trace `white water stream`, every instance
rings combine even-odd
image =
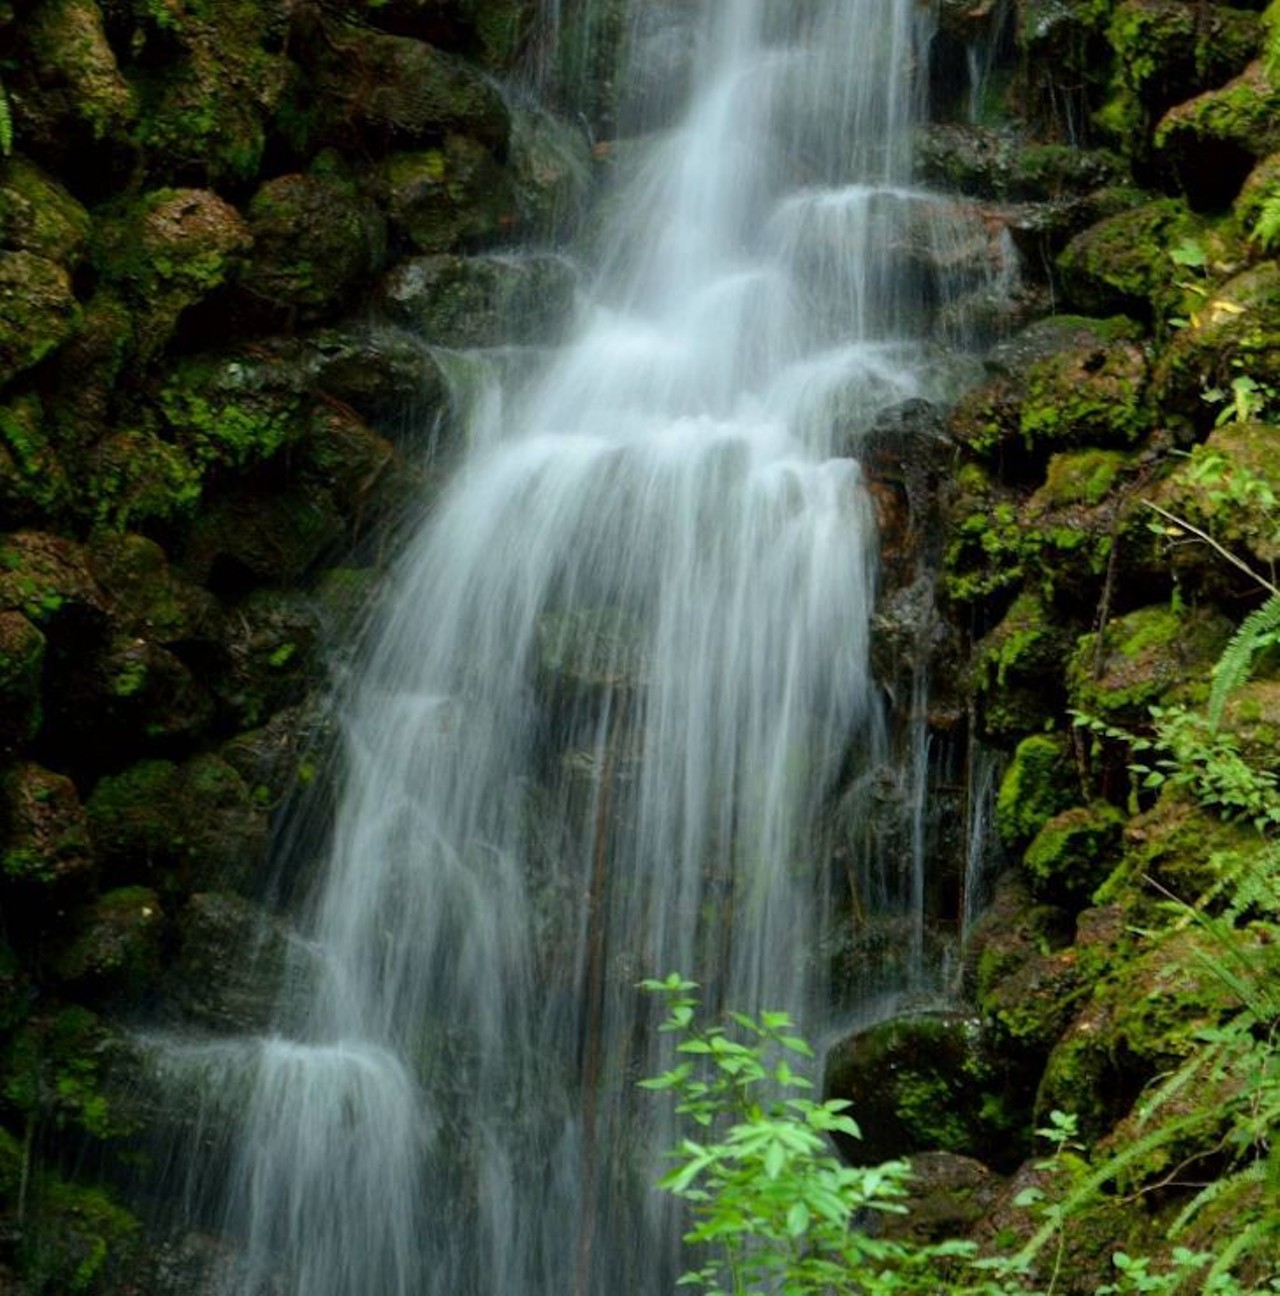
[[[832,453],[878,409],[941,384],[924,336],[946,284],[920,267],[946,261],[944,204],[910,187],[908,142],[930,14],[915,0],[700,0],[691,100],[678,127],[645,149],[624,192],[576,335],[513,410],[507,402],[402,560],[366,660],[347,729],[345,786],[329,863],[306,930],[325,970],[304,1022],[245,1048],[257,1065],[232,1171],[225,1231],[245,1257],[230,1286],[240,1296],[618,1296],[670,1292],[680,1263],[668,1208],[648,1189],[670,1130],[634,1082],[659,1064],[639,977],[679,970],[706,983],[717,1003],[788,1008],[813,1028],[825,986],[819,949],[828,868],[815,844],[817,819],[840,779],[878,759],[879,715],[867,662],[877,540],[858,463]]]

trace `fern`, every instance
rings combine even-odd
[[[8,157],[11,153],[13,145],[13,127],[10,103],[2,81],[0,81],[0,156]]]
[[[1280,641],[1280,594],[1273,593],[1262,606],[1258,608],[1242,622],[1213,669],[1211,690],[1208,709],[1210,725],[1214,730],[1218,727],[1227,701],[1231,693],[1248,679],[1255,659],[1264,649]]]
[[[1280,237],[1280,195],[1271,195],[1264,200],[1252,230],[1252,237],[1260,244],[1264,251],[1270,251]]]

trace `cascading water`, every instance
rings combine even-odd
[[[831,454],[884,405],[935,390],[939,368],[921,340],[938,303],[937,277],[920,273],[941,204],[908,186],[909,140],[929,13],[913,0],[702,0],[690,101],[681,124],[647,148],[624,191],[580,328],[496,436],[482,438],[403,560],[366,659],[347,728],[345,786],[327,870],[306,927],[320,973],[312,1002],[274,1037],[243,1046],[254,1073],[231,1161],[226,1231],[241,1255],[228,1290],[314,1296],[526,1296],[671,1290],[678,1259],[667,1209],[647,1188],[668,1138],[633,1083],[658,1065],[638,977],[680,969],[736,1008],[787,1007],[813,1028],[825,988],[818,950],[827,867],[815,841],[823,807],[840,783],[876,761],[881,728],[867,661],[876,538],[858,463]]]

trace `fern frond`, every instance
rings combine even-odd
[[[13,142],[13,125],[10,104],[2,81],[0,81],[0,156],[9,156],[12,150]]]
[[[1265,603],[1243,621],[1213,668],[1208,711],[1211,728],[1217,728],[1227,701],[1232,692],[1248,679],[1255,657],[1266,647],[1280,641],[1280,595],[1272,594]]]
[[[1171,1240],[1176,1239],[1200,1211],[1214,1202],[1228,1191],[1249,1183],[1262,1183],[1265,1178],[1264,1162],[1256,1161],[1236,1172],[1223,1175],[1203,1187],[1190,1201],[1185,1204],[1169,1226],[1166,1234]]]
[[[1280,195],[1271,195],[1264,200],[1252,230],[1252,237],[1266,250],[1270,250],[1280,237]]]

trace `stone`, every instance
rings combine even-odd
[[[74,268],[85,250],[91,226],[90,214],[62,185],[30,161],[20,156],[11,156],[0,161],[0,245],[11,250],[27,252],[66,268]]]
[[[75,332],[80,320],[80,311],[67,270],[56,263],[26,251],[0,251],[0,384],[6,383],[38,363],[69,339]]]
[[[51,895],[62,898],[88,888],[94,876],[95,862],[84,812],[75,785],[66,777],[28,761],[10,766],[0,777],[0,821],[4,824],[0,860],[0,884],[6,892],[28,898]],[[55,913],[46,910],[41,925],[55,919]]]
[[[574,270],[567,261],[548,255],[462,257],[441,255],[409,259],[395,268],[383,282],[381,294],[385,309],[395,322],[413,330],[427,343],[454,348],[549,344],[562,335],[571,318],[576,288]]]
[[[19,611],[1,611],[0,616],[0,756],[9,755],[38,732],[42,716],[41,684],[46,645],[45,636]]]
[[[165,917],[156,893],[144,887],[123,887],[101,893],[72,922],[70,938],[52,960],[56,974],[77,996],[94,1001],[104,1000],[116,1004],[136,1000],[154,987],[161,966],[161,941],[165,928]]]

